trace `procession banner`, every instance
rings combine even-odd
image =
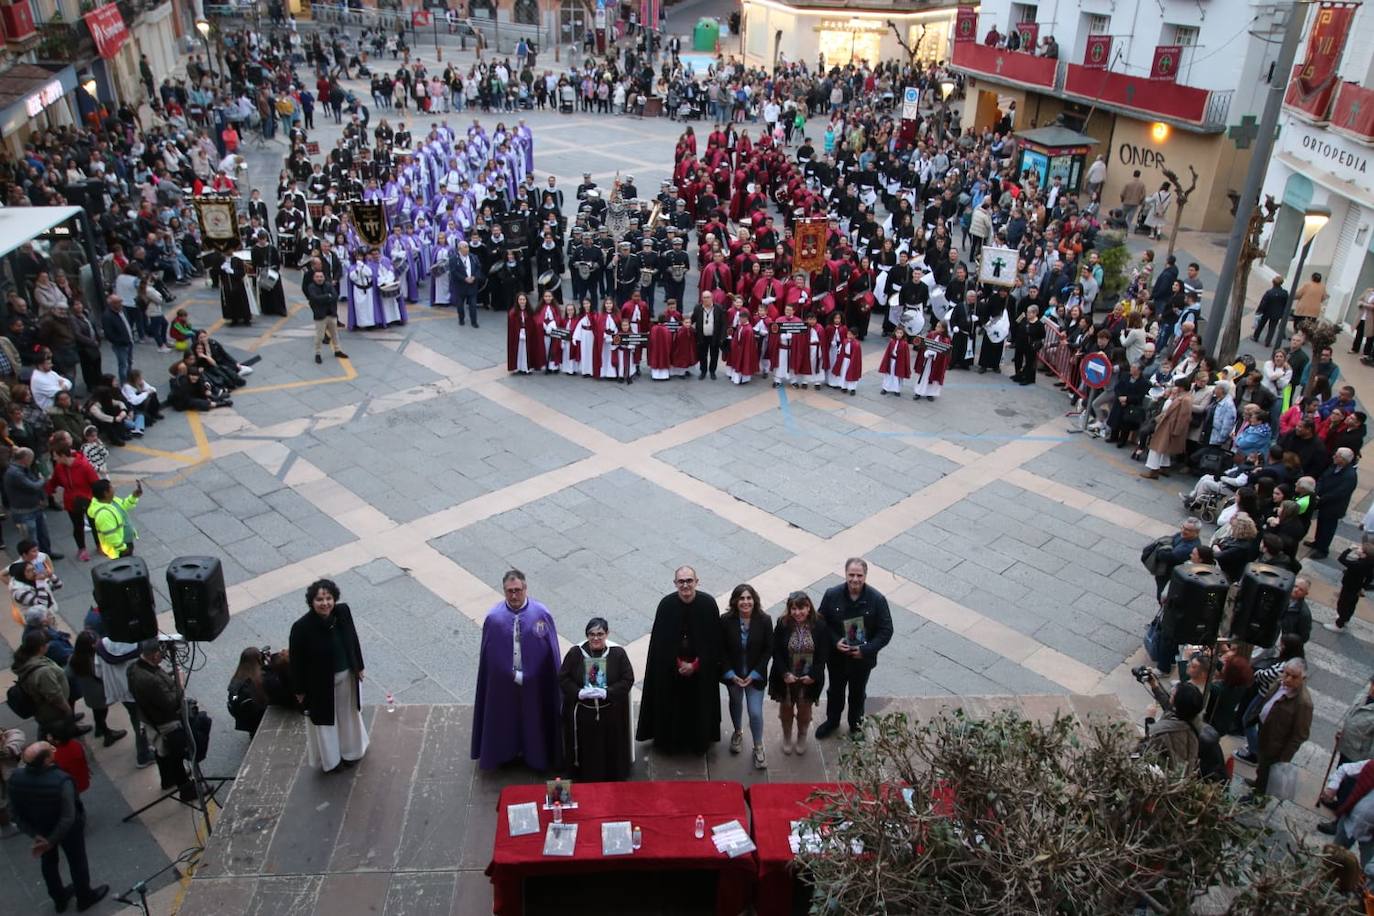
[[[1343,3],[1322,3],[1315,14],[1309,37],[1306,57],[1297,68],[1296,75],[1286,94],[1285,102],[1321,119],[1325,118],[1338,85],[1337,70],[1357,6]]]
[[[1156,81],[1176,81],[1182,49],[1182,45],[1160,45],[1155,47],[1151,67],[1150,79]]]
[[[1113,40],[1111,35],[1094,34],[1087,36],[1083,65],[1087,69],[1107,69],[1109,64]]]
[[[1038,40],[1038,23],[1032,21],[1020,22],[1016,27],[1021,39],[1020,51],[1027,53],[1034,53]]]
[[[961,6],[956,13],[954,42],[959,43],[977,41],[977,11],[970,7]]]
[[[998,248],[985,245],[982,249],[978,272],[978,281],[983,284],[1007,287],[1012,287],[1015,283],[1016,268],[1018,255],[1016,249],[1006,248]]]
[[[797,220],[794,226],[794,242],[796,253],[793,268],[811,273],[824,268],[826,260],[826,240],[828,232],[828,222],[825,218]]]
[[[385,240],[387,235],[387,222],[384,204],[379,201],[356,201],[351,204],[351,211],[356,231],[369,246],[381,246]]]
[[[238,250],[241,246],[237,208],[233,199],[226,197],[198,197],[193,199],[205,247],[226,253]]]

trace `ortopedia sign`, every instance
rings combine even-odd
[[[113,58],[129,38],[129,33],[118,8],[114,3],[109,3],[83,15],[88,26],[100,57],[107,59]]]
[[[1351,183],[1374,195],[1374,171],[1370,167],[1374,154],[1369,148],[1332,131],[1307,126],[1290,119],[1281,136],[1282,147],[1288,154],[1305,161],[1335,177]]]

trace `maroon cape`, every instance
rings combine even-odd
[[[512,309],[508,314],[507,371],[516,371],[520,333],[522,327],[526,333],[527,368],[531,371],[543,370],[546,362],[543,329],[535,314],[528,310]]]

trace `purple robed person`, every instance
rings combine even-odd
[[[531,129],[522,121],[519,124],[515,131],[520,141],[526,165],[526,171],[533,174],[534,168],[533,134]]]
[[[546,607],[527,597],[524,579],[511,572],[503,584],[507,599],[491,608],[483,624],[470,755],[484,769],[492,769],[523,755],[525,764],[537,771],[552,771],[560,762],[561,697],[558,676],[561,658],[554,620]],[[514,649],[518,627],[519,651],[518,665]]]

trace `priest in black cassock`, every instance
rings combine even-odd
[[[264,232],[259,234],[251,251],[252,261],[257,273],[257,279],[260,311],[265,315],[287,316],[287,312],[281,275],[282,265],[282,255],[278,249],[270,245],[268,235]],[[269,271],[275,271],[275,281],[269,279]]]
[[[676,593],[665,596],[658,605],[650,639],[636,739],[655,742],[655,747],[668,753],[683,752],[702,754],[720,737],[720,680],[723,649],[718,605],[712,596],[697,591],[698,579],[694,569],[684,566],[675,571]]]
[[[221,281],[219,285],[222,309],[222,317],[232,326],[251,325],[252,311],[250,305],[247,274],[248,266],[243,259],[231,256],[225,259],[221,267]]]

